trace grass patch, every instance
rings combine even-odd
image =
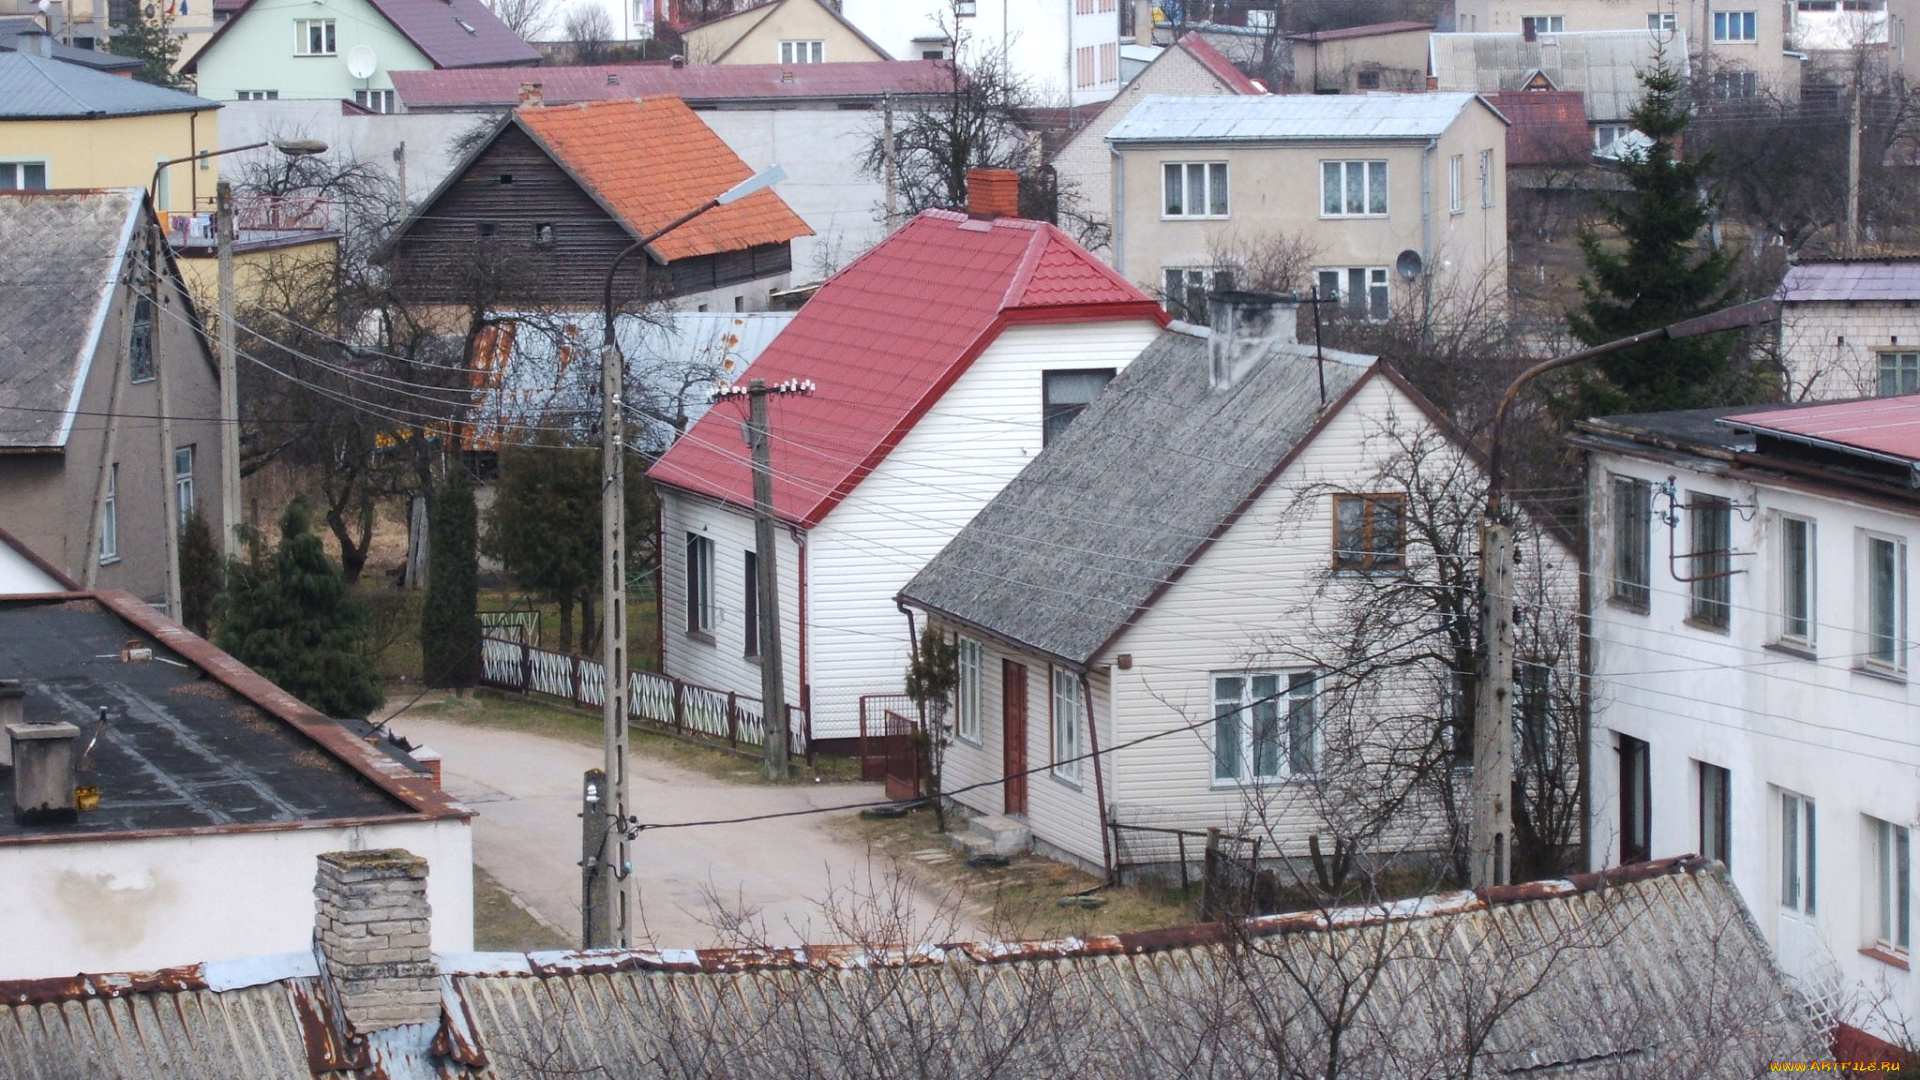
[[[540,647],[552,651],[561,651],[560,612],[558,604],[522,590],[510,588],[484,588],[479,590],[478,609],[485,611],[536,611],[540,617]],[[651,594],[636,589],[630,592],[628,607],[628,629],[629,663],[636,670],[658,670],[656,659],[659,655],[655,601]],[[579,652],[582,630],[580,609],[576,606],[573,615],[575,640],[574,651]],[[593,617],[597,628],[600,615],[597,607]]]
[[[511,893],[487,872],[474,865],[474,944],[477,951],[524,952],[574,948],[576,943],[535,918],[513,901]]]
[[[896,819],[871,820],[854,816],[834,820],[833,825],[879,854],[896,858],[939,883],[958,886],[992,935],[1010,940],[1104,933],[1121,933],[1187,924],[1196,920],[1197,885],[1190,900],[1178,887],[1151,883],[1105,888],[1089,894],[1107,902],[1096,908],[1061,905],[1062,899],[1099,886],[1099,877],[1037,855],[1018,855],[1004,869],[967,868],[959,850],[949,847],[946,834],[938,832],[935,814],[923,807]],[[915,857],[931,853],[952,855],[943,861]],[[962,828],[959,817],[950,816],[950,823]]]

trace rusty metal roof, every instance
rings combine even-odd
[[[1326,1005],[1340,1005],[1342,1074],[1365,1078],[1460,1074],[1469,1047],[1483,1075],[1753,1077],[1774,1060],[1821,1060],[1825,1054],[1804,1002],[1786,986],[1721,867],[1687,857],[1575,878],[1411,901],[1131,934],[1029,942],[778,950],[625,951],[467,956],[443,961],[442,1022],[356,1036],[343,1022],[318,967],[221,971],[199,966],[143,975],[0,983],[0,1075],[64,1080],[68,1077],[337,1078],[632,1076],[671,1078],[900,1075],[1106,1078],[1275,1075],[1283,1063],[1319,1074],[1334,1042]]]

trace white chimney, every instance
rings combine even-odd
[[[1301,302],[1297,295],[1266,292],[1244,292],[1229,291],[1213,293],[1209,299],[1209,321],[1212,329],[1209,339],[1209,387],[1219,388],[1232,386],[1269,354],[1274,345],[1296,343],[1298,309]]]
[[[74,779],[74,756],[79,729],[71,723],[58,722],[50,724],[15,723],[7,725],[5,733],[10,746],[13,765],[14,820],[21,825],[28,826],[72,823],[78,816]]]
[[[3,737],[6,729],[13,725],[24,723],[24,688],[18,679],[0,680],[0,765],[11,766],[13,761],[10,739]]]

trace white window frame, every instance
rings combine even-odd
[[[5,178],[0,180],[0,190],[22,191],[27,190],[47,190],[51,187],[49,179],[50,163],[47,158],[17,158],[0,161],[0,174],[5,174]],[[40,182],[38,186],[29,186],[26,170],[33,167],[38,167]]]
[[[1450,212],[1455,214],[1464,213],[1464,155],[1455,154],[1449,158],[1449,170]]]
[[[1677,13],[1673,11],[1659,11],[1647,14],[1647,28],[1650,33],[1676,33],[1678,28]]]
[[[1920,393],[1920,351],[1888,350],[1877,353],[1877,396],[1896,396]]]
[[[295,19],[296,40],[294,55],[299,56],[337,56],[337,22],[333,19]]]
[[[354,91],[355,104],[372,112],[383,114],[392,114],[397,112],[395,90],[389,89],[363,89]]]
[[[1717,100],[1744,100],[1757,97],[1759,93],[1758,72],[1753,70],[1736,69],[1732,70],[1717,70],[1712,73],[1711,95]]]
[[[1875,949],[1903,957],[1909,953],[1911,938],[1911,836],[1909,828],[1868,816],[1872,845],[1872,877],[1870,885],[1870,926]]]
[[[195,445],[190,445],[175,447],[173,455],[173,482],[175,490],[176,526],[184,530],[186,521],[194,515],[196,502],[195,481]]]
[[[1534,36],[1564,33],[1564,15],[1543,15],[1539,16],[1523,16],[1521,21],[1523,30],[1531,29]]]
[[[981,743],[983,644],[961,635],[956,641],[955,735],[960,739],[977,746]]]
[[[1226,161],[1183,161],[1162,162],[1162,183],[1161,216],[1163,220],[1225,220],[1231,213],[1231,179]],[[1193,179],[1200,178],[1203,189],[1197,203],[1192,199]],[[1180,178],[1179,197],[1174,198],[1174,185],[1170,182],[1176,171]],[[1214,198],[1216,185],[1220,190],[1218,199]]]
[[[1777,549],[1779,553],[1779,573],[1777,577],[1779,625],[1777,641],[1789,645],[1812,650],[1817,638],[1817,525],[1812,519],[1799,515],[1782,513],[1778,516],[1779,534]]]
[[[1780,853],[1781,865],[1778,899],[1782,909],[1811,917],[1817,911],[1817,808],[1813,799],[1795,792],[1778,789]]]
[[[690,531],[686,538],[685,556],[686,632],[690,635],[709,642],[713,642],[715,618],[714,597],[714,543],[710,537]]]
[[[109,465],[103,500],[101,506],[99,554],[99,562],[103,565],[119,562],[117,516],[117,478],[118,464],[113,463]]]
[[[1641,478],[1613,473],[1610,488],[1612,507],[1611,535],[1612,547],[1609,578],[1609,600],[1644,614],[1650,608],[1652,569],[1652,482]]]
[[[1051,747],[1051,776],[1076,786],[1081,782],[1084,763],[1080,756],[1085,753],[1081,728],[1086,707],[1079,678],[1069,669],[1050,666],[1051,678],[1050,709]]]
[[[1213,708],[1211,770],[1214,787],[1234,787],[1317,775],[1320,752],[1318,705],[1319,673],[1314,669],[1217,671],[1209,674],[1209,690]],[[1262,767],[1261,757],[1270,757],[1270,765]],[[1300,745],[1302,731],[1306,734],[1304,750]]]
[[[243,101],[257,101],[278,100],[278,90],[241,90],[236,92],[236,99]]]
[[[1695,761],[1699,808],[1699,851],[1703,857],[1716,860],[1731,868],[1732,824],[1732,787],[1730,769],[1709,762]]]
[[[1634,129],[1628,124],[1601,124],[1594,127],[1595,143],[1595,156],[1617,157],[1619,144],[1629,136]]]
[[[1494,169],[1494,153],[1492,149],[1482,149],[1479,153],[1479,175],[1481,190],[1481,204],[1483,208],[1492,208],[1496,201]]]
[[[1320,267],[1315,269],[1315,285],[1321,300],[1331,299],[1348,313],[1372,322],[1385,321],[1391,317],[1392,303],[1391,277],[1386,267]],[[1364,274],[1367,282],[1367,295],[1363,304],[1356,305],[1351,291],[1351,279],[1356,272]],[[1331,293],[1324,288],[1330,276],[1334,283]]]
[[[787,66],[824,63],[824,47],[825,43],[823,39],[786,39],[779,42],[780,64]]]
[[[1904,538],[1862,530],[1860,546],[1860,569],[1861,662],[1866,669],[1898,674],[1906,672],[1908,639],[1907,596],[1907,545]],[[1876,580],[1876,561],[1880,552],[1889,548],[1892,559],[1892,576],[1883,596]],[[1876,606],[1885,603],[1885,625]]]
[[[1387,161],[1375,159],[1322,160],[1320,218],[1382,218],[1390,215],[1390,173]],[[1361,209],[1356,210],[1348,202],[1351,186],[1350,174],[1358,172],[1360,183],[1359,201]],[[1330,201],[1337,205],[1337,209],[1329,209]]]
[[[1204,324],[1208,317],[1209,299],[1214,292],[1232,290],[1232,270],[1228,267],[1206,266],[1167,266],[1162,271],[1163,300],[1169,313],[1193,323]]]
[[[1713,11],[1712,28],[1714,43],[1737,43],[1748,44],[1757,42],[1757,11]]]

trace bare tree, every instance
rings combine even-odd
[[[519,37],[527,42],[543,36],[554,27],[555,13],[549,0],[485,0],[489,9]]]
[[[609,62],[615,33],[611,18],[600,4],[591,0],[585,0],[569,10],[564,20],[563,33],[572,44],[572,56],[574,63],[582,65],[595,65]]]

